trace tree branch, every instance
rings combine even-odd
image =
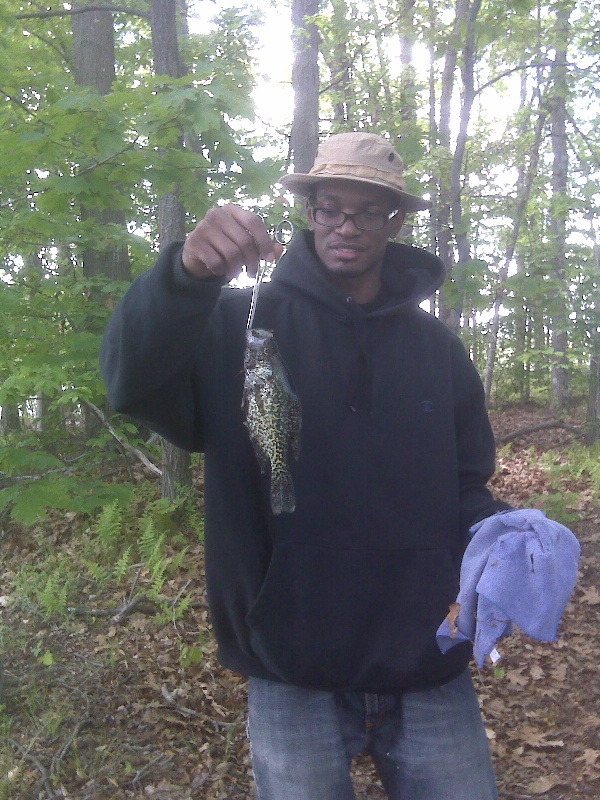
[[[582,429],[578,427],[565,422],[561,420],[554,420],[530,426],[523,427],[503,436],[497,438],[496,440],[499,445],[503,445],[523,436],[533,433],[548,429],[559,428],[567,430],[573,433],[578,437],[584,437],[585,433]]]
[[[136,610],[151,615],[157,613],[159,607],[145,594],[141,594],[131,600],[119,609],[110,620],[111,624],[116,625],[120,624],[124,619]]]
[[[130,444],[114,430],[106,418],[104,414],[96,405],[89,401],[85,401],[85,405],[91,409],[96,414],[103,425],[113,437],[120,444],[123,449],[132,454],[137,458],[151,471],[158,476],[162,476],[162,470],[149,460],[147,456],[141,451]]]
[[[51,8],[44,11],[34,12],[20,13],[13,15],[17,19],[44,19],[52,17],[61,17],[96,11],[109,11],[113,13],[123,13],[141,17],[146,19],[150,18],[148,12],[142,11],[126,6],[117,6],[109,4],[99,4],[95,5],[80,6],[69,9],[58,9],[54,10]]]
[[[159,612],[161,607],[158,603],[150,598],[145,594],[141,594],[132,600],[128,601],[119,608],[92,608],[74,607],[70,609],[75,616],[84,617],[110,617],[111,624],[119,624],[130,614],[134,612],[149,616],[153,616]],[[194,610],[207,610],[209,607],[205,599],[200,599],[190,602],[188,608]],[[168,607],[175,608],[179,595],[178,597],[168,603]]]
[[[0,86],[0,94],[4,96],[14,104],[18,106],[23,112],[29,113],[30,110],[26,104],[18,98],[8,93]]]
[[[518,65],[504,71],[493,77],[488,81],[476,89],[476,94],[480,94],[485,90],[504,78],[507,77],[516,72],[523,71],[536,68],[552,66],[554,62],[552,61],[541,61]]]
[[[9,738],[9,744],[21,754],[22,758],[32,763],[38,770],[40,774],[42,783],[46,792],[47,797],[51,800],[56,797],[50,781],[50,777],[47,770],[38,758],[37,758],[26,749],[22,747],[19,743],[11,738]]]
[[[134,140],[129,143],[119,151],[112,153],[99,161],[95,161],[84,167],[83,167],[74,173],[73,177],[79,177],[89,173],[98,167],[111,162],[113,160],[135,148],[141,136],[137,136]]]

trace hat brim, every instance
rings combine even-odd
[[[331,175],[324,173],[313,175],[298,173],[291,173],[281,177],[280,182],[286,190],[303,197],[309,196],[313,188],[319,183],[329,180],[343,181],[355,183],[363,183],[383,188],[399,199],[399,209],[409,212],[431,209],[432,205],[430,201],[398,189],[384,182],[373,179],[355,176]]]

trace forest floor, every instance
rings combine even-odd
[[[114,612],[131,593],[131,585],[114,586],[109,598],[82,597],[83,612],[63,623],[50,623],[10,602],[15,573],[26,563],[36,564],[36,549],[27,529],[16,529],[0,540],[0,636],[5,682],[0,702],[0,800],[50,798],[97,800],[140,798],[158,800],[249,800],[253,797],[248,748],[245,735],[245,680],[218,667],[204,599],[202,545],[195,544],[168,589],[176,596],[185,589],[199,602],[183,619],[159,627],[152,616],[137,611],[116,622]],[[600,509],[585,471],[575,480],[569,470],[561,472],[573,434],[568,428],[546,428],[519,438],[499,450],[498,469],[492,481],[493,492],[516,505],[553,507],[573,515],[567,522],[582,543],[579,581],[561,622],[558,641],[541,644],[517,632],[500,643],[501,661],[473,672],[498,778],[500,800],[598,800],[600,796],[600,684],[598,677],[600,602]],[[497,437],[552,419],[549,411],[533,406],[510,408],[490,414]],[[367,758],[359,758],[352,772],[358,800],[382,800],[385,796]],[[55,549],[63,549],[67,557],[72,544],[74,520],[58,518],[49,534]],[[580,425],[582,416],[574,412],[567,422]],[[556,467],[549,471],[546,453]]]

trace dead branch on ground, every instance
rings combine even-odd
[[[496,441],[498,445],[503,445],[529,434],[545,430],[556,428],[568,430],[578,438],[583,438],[586,434],[581,428],[563,421],[564,420],[553,420],[550,421],[520,428],[505,435],[496,437]]]

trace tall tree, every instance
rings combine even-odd
[[[590,337],[590,364],[588,398],[586,420],[586,441],[591,445],[600,439],[600,240],[594,226],[594,211],[590,209],[592,235],[594,239],[594,252],[591,261],[593,265],[592,279],[591,283],[595,290],[595,295],[592,305],[592,316],[589,333]]]
[[[157,75],[167,75],[175,79],[181,77],[185,71],[180,58],[177,28],[178,0],[152,0],[151,15],[151,25],[155,71]],[[165,498],[174,499],[184,490],[191,486],[191,454],[162,439],[162,493]],[[158,221],[159,243],[162,247],[185,237],[185,210],[179,199],[179,186],[174,182],[171,190],[163,192],[159,198],[159,217]],[[183,147],[183,129],[179,139]]]
[[[115,69],[114,27],[112,12],[96,6],[94,0],[84,0],[73,4],[72,22],[73,42],[73,72],[75,83],[105,96],[109,94],[116,76]],[[126,230],[125,210],[101,201],[92,206],[84,201],[80,205],[80,213],[83,224],[92,223],[95,229],[105,229],[106,235],[102,237],[95,236],[94,240],[83,245],[80,253],[85,277],[93,279],[102,276],[118,280],[131,280],[131,271],[128,250],[118,237],[110,236],[110,231],[115,228],[121,233]],[[91,412],[84,405],[84,415],[88,432],[92,436],[96,435],[100,427],[100,422],[96,414]],[[94,328],[94,318],[90,317],[89,326]]]
[[[318,143],[319,129],[319,72],[318,68],[319,34],[314,18],[319,10],[319,0],[292,0],[292,15],[294,58],[292,74],[292,82],[294,94],[294,113],[290,145],[295,172],[307,172],[313,164]]]
[[[567,53],[569,41],[569,20],[572,10],[572,2],[560,0],[557,4],[554,31],[555,55],[550,74],[551,87],[548,100],[550,112],[553,160],[552,175],[552,197],[550,215],[553,290],[552,295],[552,338],[553,358],[551,370],[553,406],[559,410],[567,404],[569,397],[569,374],[567,365],[568,319],[566,276],[566,253],[567,223],[569,212],[568,187],[568,175],[569,169],[566,125],[567,115],[568,80],[567,69]]]
[[[349,7],[345,0],[331,0],[331,17],[329,34],[326,41],[321,41],[321,51],[330,73],[329,92],[333,102],[333,127],[335,131],[353,129],[357,124],[357,112],[355,96],[355,83],[353,79],[353,61],[349,52],[349,34],[352,17]]]
[[[381,22],[376,0],[369,0],[370,15],[373,21],[373,33],[375,38],[378,69],[376,71],[378,78],[379,90],[372,93],[373,107],[373,122],[377,125],[387,119],[386,115],[390,114],[394,106],[394,100],[391,87],[389,59],[385,51],[384,37],[381,27]],[[402,53],[403,58],[405,52],[403,48]]]
[[[540,149],[546,116],[540,109],[535,118],[533,140],[525,163],[518,166],[517,191],[511,215],[511,228],[502,266],[499,271],[493,306],[493,315],[490,332],[490,339],[486,361],[484,384],[486,403],[490,400],[500,324],[500,318],[506,283],[521,231],[521,226],[530,197],[535,176],[537,175]],[[528,97],[523,92],[521,110],[523,114],[531,103]],[[521,127],[526,128],[528,123],[527,116]]]
[[[472,107],[475,98],[474,71],[476,55],[475,22],[481,6],[481,0],[456,0],[454,21],[445,58],[442,80],[438,132],[442,152],[450,153],[449,171],[441,170],[437,216],[435,222],[438,233],[438,252],[454,282],[447,287],[452,290],[443,292],[440,307],[440,317],[452,329],[457,331],[461,320],[465,274],[455,270],[455,262],[464,264],[470,260],[469,225],[464,219],[462,194],[464,162]],[[452,143],[452,102],[455,91],[456,70],[459,63],[462,80],[459,127],[453,152]],[[452,243],[452,231],[456,242],[456,257]]]
[[[20,418],[18,406],[12,403],[4,403],[0,409],[0,435],[5,435],[12,432],[16,432],[20,430]]]
[[[416,73],[413,61],[413,48],[417,40],[417,29],[415,23],[415,12],[416,0],[402,0],[398,22],[398,35],[400,47],[401,77],[399,108],[401,119],[405,121],[415,122],[417,118],[417,88]]]
[[[73,40],[73,73],[76,85],[90,89],[104,96],[109,94],[116,76],[115,69],[114,24],[111,11],[98,5],[94,0],[80,0],[73,4],[72,22]],[[131,280],[131,269],[127,247],[110,234],[98,239],[84,246],[81,256],[85,275],[92,278],[102,275],[118,280]],[[124,209],[114,208],[109,204],[91,207],[84,202],[80,205],[82,220],[92,220],[98,225],[106,229],[107,235],[113,226],[123,231],[127,229]]]

